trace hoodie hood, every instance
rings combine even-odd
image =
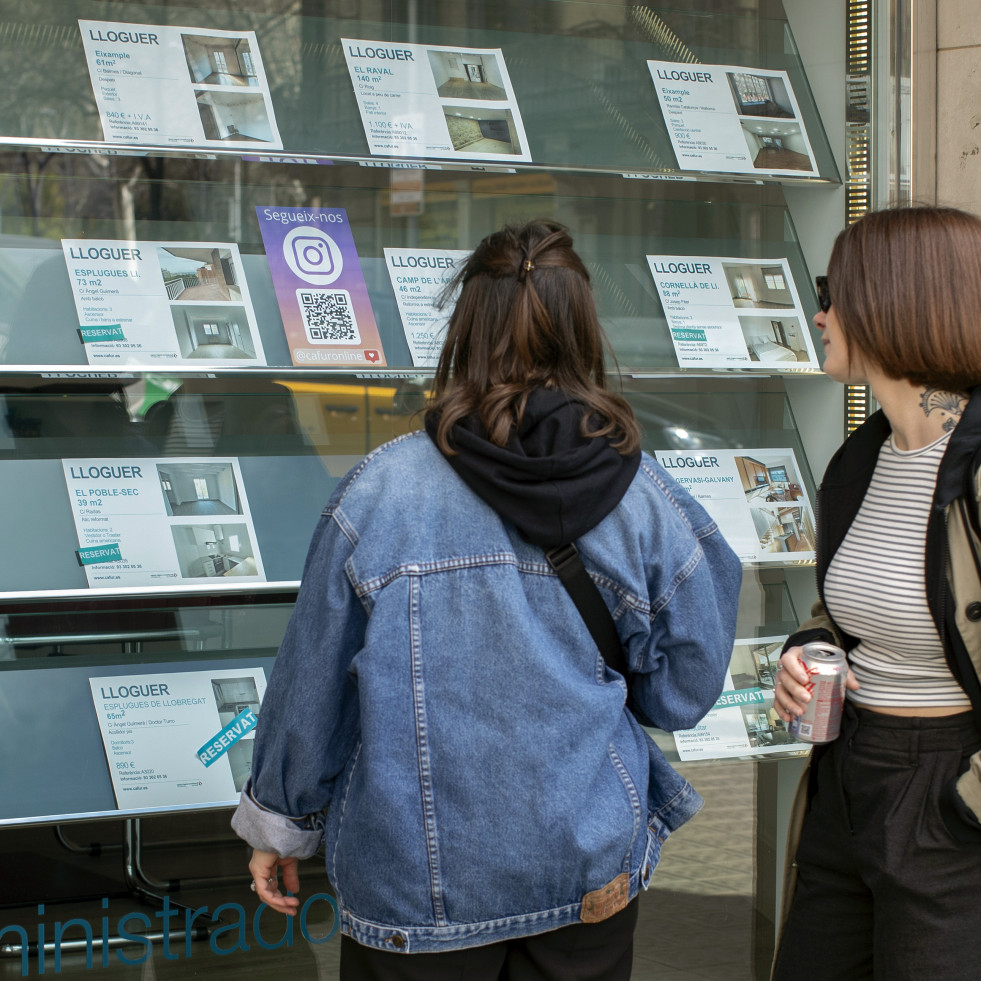
[[[512,433],[504,448],[491,443],[477,416],[468,416],[453,427],[450,440],[457,454],[445,457],[452,468],[474,492],[533,543],[544,546],[564,545],[577,539],[605,518],[619,503],[639,468],[640,452],[624,457],[613,447],[609,438],[581,436],[580,425],[586,406],[556,389],[537,389],[530,394],[520,427]],[[426,431],[435,444],[438,414],[430,412],[426,418]]]

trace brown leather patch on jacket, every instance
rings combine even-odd
[[[583,923],[595,923],[603,921],[626,907],[629,902],[629,873],[622,873],[613,880],[599,889],[590,892],[583,896],[580,918]]]

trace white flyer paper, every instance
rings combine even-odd
[[[813,512],[804,487],[793,449],[755,449],[703,449],[695,451],[655,451],[656,459],[706,510],[715,521],[727,542],[743,563],[782,563],[814,560],[815,532]]]
[[[787,72],[738,66],[677,63],[649,60],[648,64],[678,164],[678,169],[779,176],[804,176],[818,174],[814,156]]]
[[[386,265],[395,295],[413,366],[420,367],[436,367],[444,340],[448,314],[437,309],[436,302],[443,290],[470,253],[464,250],[384,248]]]
[[[107,142],[162,146],[206,146],[242,149],[283,149],[255,32],[103,21],[78,20],[89,73]]]
[[[765,637],[756,639],[739,639],[735,641],[730,667],[726,675],[725,686],[715,705],[693,729],[673,732],[680,760],[711,759],[765,755],[776,753],[805,751],[808,747],[794,739],[774,709],[774,682],[777,665],[785,637]]]
[[[371,155],[404,157],[520,161],[531,161],[528,143],[502,50],[341,38],[343,50],[356,95]]]
[[[169,366],[264,365],[265,359],[237,244],[213,242],[151,242],[81,239],[61,240],[79,320],[78,332],[89,364],[163,364]]]
[[[242,668],[90,678],[90,687],[111,775],[117,808],[126,809],[235,803],[251,772],[254,732],[266,683],[262,668]]]
[[[786,258],[765,260],[740,258],[667,255],[646,256],[656,284],[679,363],[682,367],[736,367],[776,369],[819,368],[803,308]]]
[[[78,541],[76,557],[85,570],[90,588],[164,587],[208,584],[219,588],[243,582],[266,581],[238,460],[234,458],[200,458],[122,459],[90,458],[62,460]]]

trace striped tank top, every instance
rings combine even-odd
[[[882,446],[870,485],[859,511],[829,567],[824,586],[826,608],[838,625],[861,642],[849,653],[849,662],[862,688],[847,694],[856,704],[872,707],[968,706],[970,702],[948,668],[938,633],[927,603],[925,583],[925,546],[926,530],[939,466],[949,440],[949,433],[927,446],[910,452],[896,449],[891,436]]]

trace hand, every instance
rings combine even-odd
[[[777,669],[774,693],[775,710],[782,720],[789,723],[793,717],[802,715],[812,696],[808,687],[808,676],[800,657],[803,649],[799,646],[788,649],[781,657]],[[846,689],[857,691],[860,685],[850,667],[846,679]]]
[[[285,895],[278,890],[278,869],[282,869],[283,885],[287,891],[295,894],[299,891],[298,858],[281,857],[275,852],[253,849],[252,859],[249,863],[249,869],[253,879],[254,890],[259,899],[274,909],[289,916],[295,915],[299,905],[299,899],[294,895]]]

